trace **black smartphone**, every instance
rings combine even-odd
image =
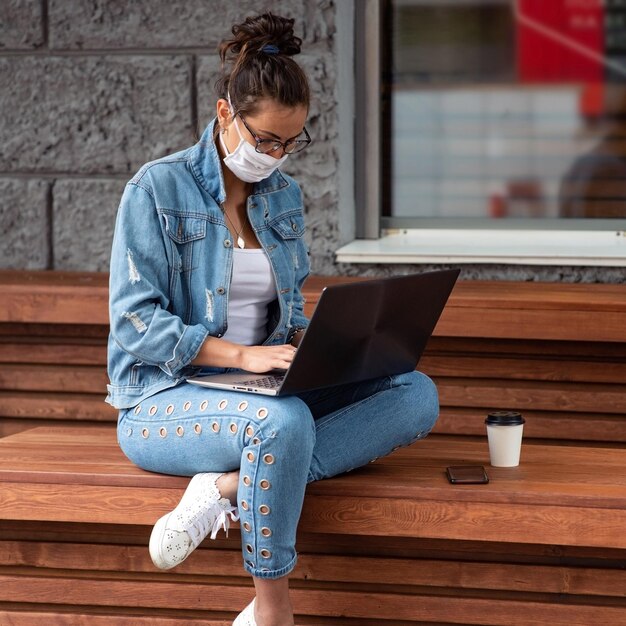
[[[451,466],[446,468],[446,471],[449,482],[453,484],[485,484],[489,482],[489,479],[485,469],[483,466],[476,466],[467,465],[463,466]]]

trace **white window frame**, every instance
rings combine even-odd
[[[354,3],[355,19],[355,124],[354,128],[355,164],[356,239],[336,251],[336,261],[351,263],[479,263],[598,266],[626,266],[626,220],[566,219],[517,220],[511,222],[464,219],[409,219],[382,217],[382,159],[387,157],[382,152],[382,119],[384,103],[381,97],[382,54],[381,20],[383,0],[361,0]]]

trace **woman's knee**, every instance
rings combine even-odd
[[[307,454],[312,452],[315,441],[315,425],[313,417],[309,408],[303,401],[295,396],[287,396],[268,403],[266,416],[259,423],[260,432],[265,436],[277,440],[280,444],[293,449],[301,454]]]
[[[413,371],[397,376],[395,382],[400,384],[406,389],[405,401],[408,413],[414,417],[415,421],[415,427],[420,434],[420,436],[424,436],[430,432],[434,426],[439,416],[439,399],[437,387],[432,379],[428,376],[418,371]]]

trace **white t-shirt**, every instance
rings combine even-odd
[[[277,298],[277,292],[272,269],[268,257],[263,249],[245,249],[233,248],[233,265],[228,304],[228,328],[223,338],[229,341],[244,345],[259,345],[267,338],[268,304]]]

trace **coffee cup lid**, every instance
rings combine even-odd
[[[503,425],[508,426],[524,424],[525,420],[520,412],[507,410],[490,412],[484,422],[489,425]]]

